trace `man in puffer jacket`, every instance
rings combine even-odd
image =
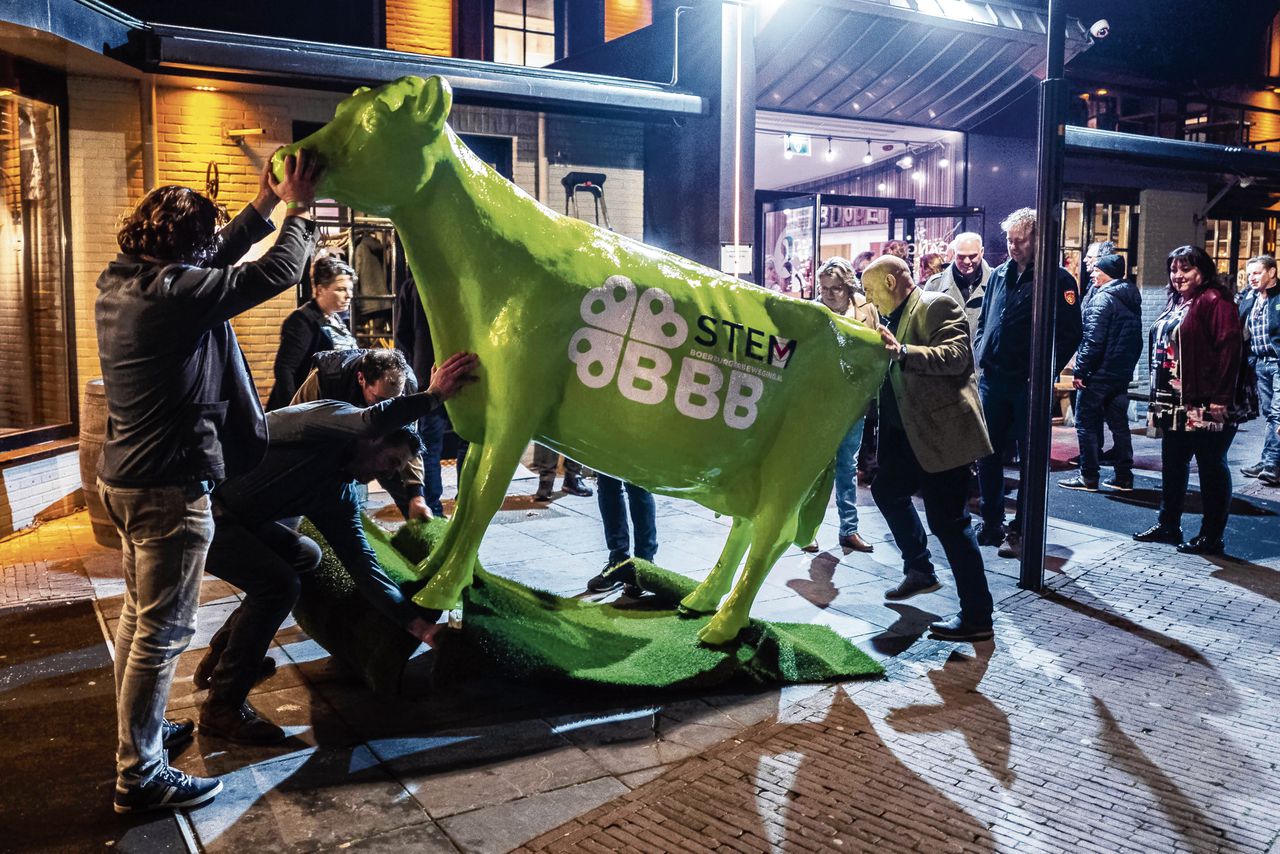
[[[1103,421],[1113,433],[1115,477],[1103,485],[1113,489],[1127,491],[1133,488],[1132,466],[1133,454],[1127,414],[1129,385],[1142,350],[1141,296],[1137,287],[1124,279],[1125,265],[1123,257],[1111,253],[1098,258],[1090,275],[1092,291],[1083,318],[1083,337],[1076,359],[1074,386],[1078,391],[1076,422],[1080,453],[1080,476],[1059,483],[1065,489],[1098,491],[1100,471],[1099,460]]]

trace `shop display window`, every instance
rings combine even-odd
[[[72,379],[69,361],[70,333],[67,308],[65,218],[61,169],[59,108],[6,90],[0,97],[0,194],[3,198],[0,225],[0,451],[20,447],[70,432],[72,417]]]

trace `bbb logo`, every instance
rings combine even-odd
[[[629,400],[646,405],[661,405],[672,392],[668,378],[675,366],[670,351],[683,346],[689,335],[688,322],[676,312],[672,296],[657,287],[641,291],[625,276],[610,276],[601,287],[590,290],[581,302],[580,315],[587,326],[575,332],[569,343],[568,357],[575,365],[578,378],[586,388],[601,389],[615,382],[620,393]],[[745,429],[755,422],[765,383],[757,375],[725,367],[692,354],[682,357],[675,383],[674,406],[682,415],[699,420],[710,420],[720,413],[727,427]]]

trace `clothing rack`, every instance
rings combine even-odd
[[[397,284],[407,275],[402,251],[393,226],[389,219],[361,214],[335,202],[320,202],[313,206],[312,213],[320,232],[319,247],[337,252],[356,269],[357,281],[349,312],[348,325],[361,347],[391,347],[393,340],[392,312]],[[309,269],[299,287],[298,304],[305,303],[312,295]],[[373,244],[363,243],[372,239]]]

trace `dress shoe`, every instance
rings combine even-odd
[[[568,494],[580,497],[588,497],[594,494],[592,489],[586,485],[582,477],[575,474],[566,474],[562,483],[562,490]]]
[[[199,663],[193,676],[193,684],[199,690],[206,690],[210,687],[213,674],[221,654],[221,650],[216,656],[211,648]],[[273,658],[266,656],[259,665],[259,671],[254,683],[260,682],[276,673],[277,665]]]
[[[990,546],[997,546],[1001,545],[1005,537],[1004,525],[990,526],[982,522],[975,524],[974,530],[975,536],[979,545]]]
[[[195,727],[194,721],[188,718],[173,719],[166,719],[162,720],[162,745],[167,750],[171,750],[175,747],[184,743],[191,738]]]
[[[1258,478],[1261,482],[1269,486],[1280,486],[1280,470],[1272,470],[1270,471],[1264,471]]]
[[[1176,546],[1176,550],[1181,553],[1188,554],[1211,555],[1220,555],[1224,553],[1224,542],[1220,539],[1212,539],[1202,535],[1198,535],[1188,542],[1180,543]]]
[[[941,585],[935,575],[912,571],[907,573],[899,585],[887,591],[884,595],[885,599],[891,601],[902,601],[918,595],[936,591],[941,589]]]
[[[874,551],[874,546],[868,543],[856,532],[850,535],[840,537],[839,542],[841,548],[847,551],[853,551],[869,553]]]
[[[814,540],[806,545],[801,547],[801,550],[806,553],[816,553],[820,551],[820,546],[818,540]]]
[[[1097,492],[1099,488],[1098,481],[1089,481],[1081,476],[1059,482],[1060,487],[1065,489],[1078,491]]]
[[[1139,542],[1149,542],[1176,545],[1182,543],[1182,533],[1180,529],[1172,529],[1158,524],[1146,530],[1132,535],[1132,539]]]
[[[201,708],[199,724],[202,735],[212,736],[239,743],[259,745],[274,744],[285,741],[286,735],[283,729],[265,718],[246,701],[239,704],[229,703],[210,698]]]
[[[992,639],[994,634],[992,625],[989,621],[984,623],[966,621],[962,616],[957,616],[947,621],[934,623],[929,626],[930,633],[935,639],[958,641],[979,641]]]
[[[1240,469],[1241,474],[1249,478],[1257,478],[1267,471],[1267,467],[1261,463],[1258,463],[1254,465]]]

